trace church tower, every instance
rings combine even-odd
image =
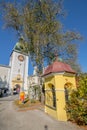
[[[20,91],[24,91],[27,95],[28,89],[27,83],[28,75],[28,55],[25,53],[23,53],[18,50],[14,49],[11,54],[10,58],[10,62],[9,65],[11,68],[9,72],[9,89],[12,91],[10,92],[16,93],[14,92],[19,93]]]

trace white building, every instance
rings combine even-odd
[[[18,90],[23,91],[27,92],[28,90],[27,82],[28,74],[28,55],[25,54],[18,51],[14,50],[11,55],[10,57],[10,61],[9,66],[10,66],[9,77],[9,86],[10,90],[13,89],[11,90],[15,89],[19,89],[17,90],[20,91]]]
[[[0,88],[4,88],[2,87],[8,88],[9,78],[9,74],[10,66],[2,65],[0,65]]]
[[[37,75],[31,75],[33,76],[29,76],[28,79],[29,93],[29,98],[32,99],[32,98],[35,99],[39,99],[39,97],[41,90],[40,80],[41,78]]]
[[[13,50],[10,56],[10,59],[9,66],[0,65],[0,82],[1,80],[0,85],[1,89],[3,87],[7,87],[10,89],[8,90],[15,91],[13,90],[19,91],[23,91],[27,92],[28,90],[27,82],[29,81],[27,81],[28,77],[28,55],[27,55],[16,50]]]
[[[14,92],[26,91],[24,92],[27,93],[29,92],[29,87],[32,87],[32,92],[33,90],[33,88],[36,86],[40,85],[40,79],[37,75],[37,69],[38,68],[34,67],[34,71],[32,76],[28,76],[28,55],[19,51],[14,49],[11,54],[10,57],[9,65],[8,66],[2,65],[0,65],[0,88],[6,87],[4,88],[9,88],[9,91]]]

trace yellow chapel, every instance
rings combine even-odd
[[[54,62],[46,68],[43,75],[45,84],[45,112],[47,113],[56,119],[60,121],[67,121],[67,114],[65,110],[65,106],[68,99],[68,90],[71,89],[76,89],[76,81],[75,79],[76,73],[71,67],[71,66],[65,63],[58,61],[56,61]]]

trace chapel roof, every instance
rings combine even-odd
[[[73,74],[77,73],[72,69],[70,65],[67,64],[59,61],[56,61],[54,62],[45,69],[44,72],[43,76],[53,73],[66,72],[71,73],[75,73]]]

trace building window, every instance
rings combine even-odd
[[[45,92],[46,101],[45,99],[46,106],[48,106],[50,108],[55,110],[56,108],[56,97],[55,86],[51,84],[50,83],[47,87],[46,91]]]
[[[53,103],[53,107],[56,107],[56,97],[55,88],[52,84],[52,91]]]
[[[69,92],[67,87],[65,87],[65,99],[67,103],[69,99]]]
[[[64,86],[65,93],[65,97],[66,103],[69,101],[70,93],[72,89],[73,85],[74,84],[68,83],[67,82]]]

